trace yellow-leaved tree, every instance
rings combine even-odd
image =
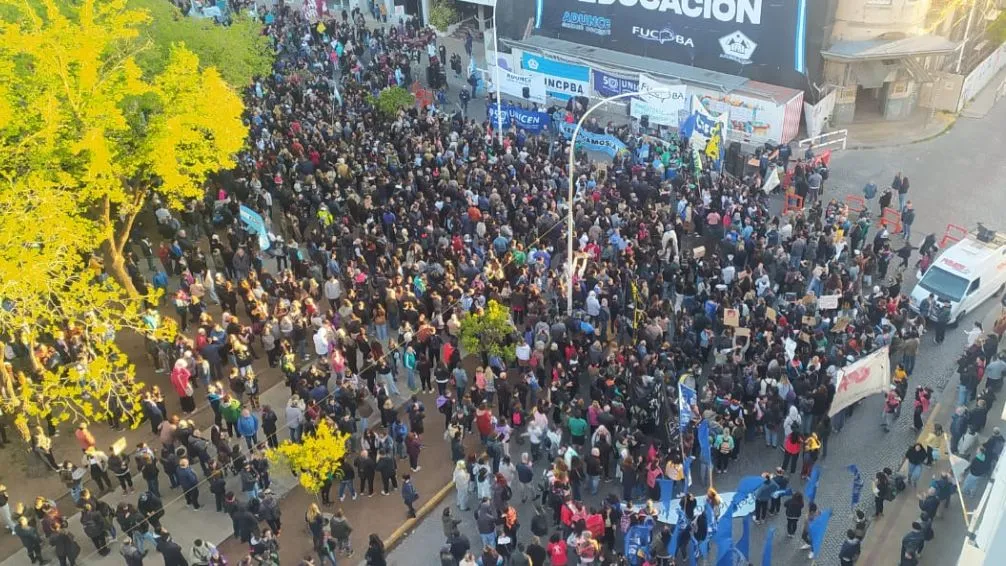
[[[108,272],[129,296],[138,294],[125,268],[125,251],[133,225],[146,200],[156,193],[170,206],[179,207],[184,200],[202,197],[204,181],[209,174],[232,166],[248,132],[242,121],[243,103],[214,67],[201,68],[197,57],[180,42],[171,46],[163,68],[143,70],[137,60],[141,54],[156,47],[141,31],[150,19],[146,11],[128,8],[126,0],[0,0],[0,176],[11,180],[29,175],[64,190],[93,225],[92,244],[101,248]]]
[[[328,419],[322,419],[317,427],[314,435],[304,435],[303,442],[299,444],[288,440],[281,443],[277,448],[267,450],[266,456],[273,463],[284,467],[298,475],[300,484],[309,492],[318,494],[326,480],[338,477],[346,454],[349,435],[342,433],[332,425]]]
[[[38,176],[27,176],[16,181],[0,180],[0,334],[7,342],[0,346],[16,354],[0,371],[0,410],[15,417],[16,427],[27,440],[30,424],[37,424],[50,415],[55,421],[101,421],[113,419],[125,426],[136,426],[142,415],[139,400],[141,385],[134,380],[136,370],[114,340],[119,332],[132,330],[154,339],[170,339],[174,328],[169,324],[147,325],[142,299],[129,297],[101,271],[99,258],[89,258],[90,241],[95,238],[96,226],[77,211],[72,194]]]

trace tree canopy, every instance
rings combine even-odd
[[[338,477],[346,454],[349,435],[343,434],[326,419],[321,419],[313,435],[304,435],[302,443],[295,443],[288,440],[281,443],[277,448],[267,450],[266,455],[271,462],[285,467],[298,476],[300,484],[309,492],[318,493],[327,479]]]
[[[168,0],[127,0],[127,7],[146,12],[149,16],[148,22],[140,28],[140,37],[148,42],[150,47],[139,54],[137,58],[138,63],[145,72],[157,73],[165,67],[170,58],[171,46],[180,43],[197,55],[201,68],[215,67],[226,82],[238,90],[251,84],[255,77],[267,75],[270,71],[274,56],[270,38],[262,33],[263,27],[260,22],[245,14],[235,14],[229,26],[216,25],[212,20],[185,16],[179,9]]]
[[[144,73],[138,58],[155,47],[142,34],[151,14],[127,7],[127,0],[82,0],[74,3],[42,0],[40,5],[3,1],[5,24],[0,30],[0,177],[34,176],[68,191],[80,207],[93,215],[97,228],[93,242],[103,247],[110,273],[129,294],[136,291],[124,268],[124,251],[135,219],[152,191],[175,208],[185,200],[202,196],[206,175],[232,166],[248,132],[241,119],[243,103],[214,67],[200,67],[198,57],[181,43],[170,46],[162,70]]]
[[[466,352],[470,354],[477,354],[485,356],[498,356],[502,359],[509,362],[516,358],[515,350],[511,345],[510,340],[516,329],[510,317],[509,309],[505,306],[496,301],[491,300],[483,311],[467,313],[461,320],[460,333],[460,341]]]

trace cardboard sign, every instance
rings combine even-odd
[[[121,437],[112,444],[112,450],[113,454],[120,455],[125,454],[127,447],[127,441],[125,437]]]
[[[736,336],[747,337],[751,337],[751,332],[749,328],[744,327],[740,327],[735,329],[734,334]]]
[[[776,322],[777,318],[777,312],[772,308],[766,308],[766,318],[773,322]]]
[[[818,301],[818,305],[820,309],[838,309],[839,303],[840,295],[827,295],[821,297]]]
[[[693,259],[700,259],[704,257],[706,251],[705,246],[699,246],[693,249]]]
[[[816,326],[817,322],[816,318],[813,316],[805,316],[801,319],[803,324],[811,327]]]
[[[812,343],[811,342],[811,337],[809,333],[805,332],[800,332],[799,337],[800,340],[808,344]]]
[[[736,309],[724,309],[724,324],[728,326],[737,327],[739,326],[739,311]]]

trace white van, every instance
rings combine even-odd
[[[971,312],[987,299],[1006,289],[1006,235],[995,232],[987,231],[980,240],[975,233],[948,248],[937,258],[915,286],[910,296],[910,307],[918,313],[921,302],[931,294],[949,301],[951,305],[950,324],[955,323],[967,313]]]

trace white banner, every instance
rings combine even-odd
[[[517,72],[506,70],[501,67],[499,71],[500,89],[502,93],[518,99],[541,104],[546,104],[546,96],[545,81],[543,75],[535,73]],[[529,90],[529,97],[525,100],[523,90],[526,86]]]
[[[836,100],[836,92],[838,91],[833,90],[816,104],[812,105],[804,101],[804,111],[807,127],[808,137],[813,138],[818,136],[823,132],[826,121],[830,117],[833,112]]]
[[[836,391],[832,404],[829,416],[833,416],[843,409],[866,397],[886,391],[890,385],[890,370],[889,347],[885,346],[839,371],[837,377]]]
[[[687,111],[688,98],[686,94],[687,89],[686,85],[668,85],[657,81],[641,73],[639,79],[639,97],[631,99],[630,116],[638,119],[645,115],[649,117],[650,123],[674,127],[678,127],[684,117],[680,114]]]

